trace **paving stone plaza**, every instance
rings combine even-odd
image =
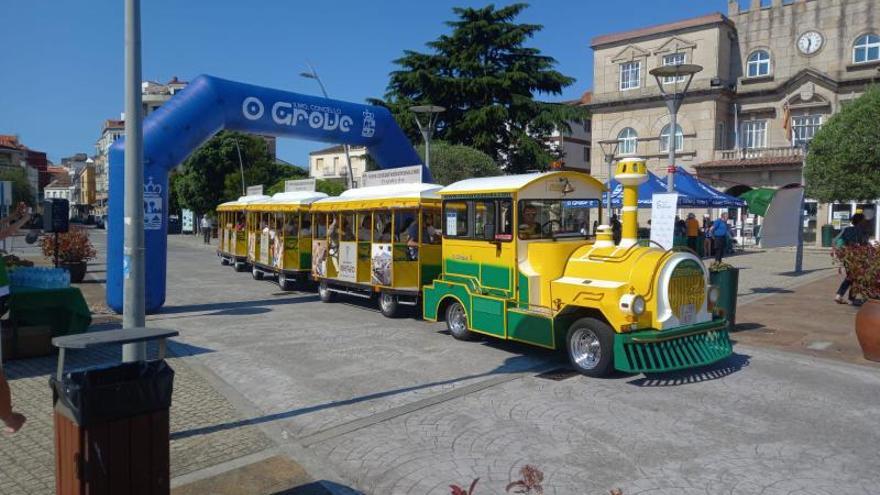
[[[172,486],[181,487],[244,465],[279,456],[295,462],[328,493],[448,493],[448,485],[480,478],[478,493],[501,493],[525,463],[537,466],[545,473],[545,494],[602,493],[619,486],[626,493],[729,493],[733,494],[834,493],[872,494],[880,484],[876,461],[879,368],[744,344],[735,345],[735,356],[707,369],[659,375],[616,375],[609,379],[591,379],[559,370],[566,366],[561,355],[520,345],[488,341],[458,342],[442,326],[407,317],[388,320],[370,304],[344,300],[323,305],[313,292],[281,292],[276,284],[220,266],[211,248],[188,237],[171,236],[168,301],[164,312],[148,317],[149,325],[180,330],[170,346],[176,376],[171,428]],[[0,494],[54,492],[51,399],[47,378],[54,369],[54,357],[10,362],[7,367],[17,405],[30,419],[25,430],[0,442],[0,470]],[[746,306],[767,302],[836,273],[826,252],[807,251],[805,276],[788,274],[794,253],[782,250],[735,256],[728,261],[744,269],[739,294]],[[70,368],[118,360],[118,351],[74,353]],[[100,281],[100,259],[90,276]],[[103,234],[95,233],[96,246],[103,247]]]

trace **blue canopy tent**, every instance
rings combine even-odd
[[[701,181],[680,167],[676,167],[676,172],[674,176],[674,187],[677,192],[693,197],[696,201],[695,206],[724,207],[745,207],[746,203],[744,200],[722,193]],[[683,205],[680,201],[678,205]]]
[[[666,181],[649,171],[648,176],[648,180],[639,186],[638,195],[639,195],[638,204],[639,208],[651,208],[653,195],[654,193],[666,193]],[[676,190],[679,194],[678,206],[708,206],[708,200],[698,193],[696,189],[692,188],[687,191],[682,191],[676,182]],[[623,189],[621,184],[612,178],[610,190],[612,207],[618,208],[622,206]],[[603,205],[607,204],[607,196],[608,192],[603,193]]]

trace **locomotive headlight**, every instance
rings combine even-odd
[[[627,294],[622,296],[619,302],[619,306],[622,311],[637,316],[644,314],[646,307],[646,302],[643,296],[631,294]]]
[[[718,286],[711,285],[708,290],[707,295],[709,303],[713,305],[716,304],[720,296],[720,290]]]

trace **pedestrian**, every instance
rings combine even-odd
[[[3,370],[2,361],[0,357],[0,420],[4,424],[3,432],[8,435],[17,432],[25,422],[26,418],[22,415],[13,411],[11,400],[11,393],[10,388]],[[5,263],[2,257],[0,257],[0,295],[0,317],[6,312],[6,305],[9,294],[9,287]],[[0,349],[0,356],[2,356],[2,349]]]
[[[704,214],[703,221],[703,230],[704,236],[703,240],[704,246],[703,257],[707,257],[712,255],[712,242],[711,227],[712,223],[708,214]]]
[[[835,247],[843,247],[863,245],[868,244],[869,237],[864,228],[865,218],[862,213],[855,213],[851,219],[851,225],[845,228],[835,239]],[[847,304],[843,297],[846,292],[849,291],[848,299],[850,304],[858,305],[851,289],[852,281],[849,273],[846,273],[846,277],[839,287],[834,300],[839,304]]]
[[[619,220],[617,215],[611,215],[611,224],[612,238],[615,245],[619,245],[621,241],[622,237],[622,226]]]
[[[201,218],[200,226],[203,236],[203,244],[210,244],[211,234],[211,222],[207,214]]]
[[[698,252],[698,245],[697,245],[700,232],[700,225],[696,218],[694,213],[689,213],[687,217],[686,226],[686,230],[688,247],[694,252]]]
[[[712,237],[712,245],[715,255],[715,261],[720,264],[726,248],[727,239],[729,234],[728,215],[727,213],[722,213],[720,217],[714,221],[710,229],[710,233]]]

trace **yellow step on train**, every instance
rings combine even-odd
[[[709,285],[708,271],[699,258],[689,251],[669,251],[637,242],[637,187],[648,178],[644,160],[630,159],[619,162],[615,177],[624,187],[622,241],[616,246],[606,225],[590,232],[598,214],[603,185],[590,176],[575,172],[556,172],[469,179],[446,186],[415,184],[349,190],[341,196],[311,202],[311,223],[317,227],[312,242],[312,278],[319,282],[322,301],[330,301],[335,294],[344,293],[369,297],[377,293],[383,314],[394,316],[400,304],[420,304],[426,321],[444,321],[453,337],[467,341],[481,334],[555,349],[565,349],[573,367],[588,376],[603,376],[615,369],[627,372],[657,372],[691,368],[719,361],[733,353],[725,319],[713,315],[718,289]]]

